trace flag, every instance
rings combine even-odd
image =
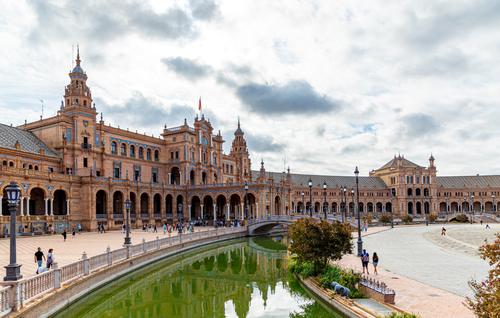
[[[198,108],[200,112],[202,108],[201,100],[201,96],[199,99],[199,103]]]

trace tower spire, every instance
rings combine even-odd
[[[79,50],[79,44],[77,44],[77,56],[76,60],[77,66],[79,66],[81,61],[80,59]]]

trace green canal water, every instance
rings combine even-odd
[[[305,318],[342,317],[311,297],[287,270],[286,240],[278,238],[249,238],[229,241],[197,249],[150,265],[114,281],[75,302],[52,317],[134,317],[141,318],[164,317],[168,318],[227,317],[278,317]]]

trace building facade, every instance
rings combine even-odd
[[[105,124],[102,117],[98,115],[78,53],[75,66],[69,74],[70,80],[64,91],[64,99],[56,116],[14,127],[0,124],[0,233],[5,233],[9,220],[5,189],[10,181],[16,181],[22,187],[22,198],[18,217],[19,231],[39,233],[57,231],[80,224],[84,230],[95,230],[100,223],[107,228],[121,228],[126,214],[124,203],[128,198],[131,202],[131,220],[133,226],[202,218],[210,221],[259,217],[275,214],[306,213],[306,211],[353,214],[355,178],[350,176],[329,176],[292,174],[289,170],[281,173],[267,172],[262,161],[259,171],[252,171],[249,151],[239,120],[229,154],[224,153],[222,136],[203,115],[195,118],[191,127],[187,120],[179,127],[164,127],[160,137],[149,136]],[[496,198],[500,190],[500,176],[438,177],[433,156],[426,167],[420,166],[399,155],[380,168],[370,172],[369,177],[359,177],[361,212],[374,214],[390,212],[400,216],[407,214],[422,218],[431,213],[484,212],[496,213],[498,209]]]

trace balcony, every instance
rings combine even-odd
[[[107,220],[107,214],[96,214],[96,219],[100,221]]]
[[[92,145],[88,143],[82,143],[81,146],[82,149],[86,151],[90,151],[92,149]]]
[[[116,220],[121,220],[121,222],[124,218],[123,214],[113,214],[113,219]]]
[[[146,214],[142,213],[141,215],[141,219],[144,220],[149,220],[149,214]]]
[[[154,218],[157,220],[161,220],[162,218],[161,214],[154,214]]]

